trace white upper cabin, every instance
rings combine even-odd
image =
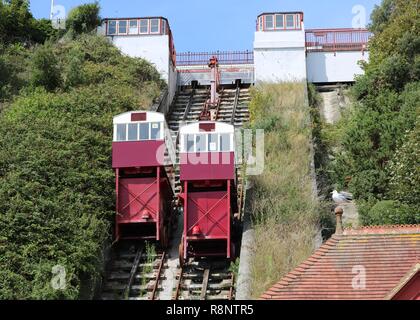
[[[155,140],[164,140],[165,120],[165,116],[161,113],[147,111],[134,111],[132,112],[128,112],[115,116],[113,121],[114,129],[113,138],[114,142],[142,141]]]
[[[199,122],[186,125],[180,128],[180,148],[181,152],[185,153],[230,152],[234,152],[235,148],[234,139],[235,127],[229,124],[218,122],[210,122],[206,121],[204,122]]]

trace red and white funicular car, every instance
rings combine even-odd
[[[165,137],[166,122],[163,114],[154,112],[128,112],[114,117],[114,133],[112,151],[112,164],[116,174],[116,193],[117,197],[116,210],[116,228],[115,233],[117,241],[122,239],[141,240],[147,239],[160,241],[163,245],[167,244],[173,216],[172,204],[173,198],[173,191],[171,182],[164,167],[168,164],[165,160],[165,156],[168,152]]]
[[[231,235],[233,215],[237,210],[234,130],[234,126],[228,124],[216,122],[199,122],[184,126],[180,130],[180,178],[183,190],[180,196],[184,211],[184,225],[183,236],[180,248],[180,258],[182,262],[191,257],[220,257],[231,258],[233,254],[233,247],[231,243]]]

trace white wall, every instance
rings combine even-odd
[[[178,78],[178,73],[176,69],[173,65],[171,60],[170,58],[169,72],[168,91],[169,96],[168,97],[168,109],[166,110],[169,110],[169,107],[172,102],[177,90]]]
[[[302,30],[268,31],[255,31],[254,52],[255,82],[261,82],[304,81],[307,75],[306,66],[305,43],[305,32],[303,27]]]
[[[354,51],[350,52],[337,52],[336,55],[332,52],[309,52],[307,56],[307,74],[309,82],[318,83],[353,82],[355,75],[359,75],[364,73],[357,63],[361,60],[368,61],[369,57],[369,52],[364,52],[364,56],[361,51]]]
[[[145,59],[154,65],[161,75],[164,80],[169,81],[169,67],[170,63],[169,40],[169,35],[142,35],[140,36],[117,36],[109,37],[116,47],[117,46],[123,53],[133,57],[137,57]]]
[[[306,58],[304,49],[292,49],[277,48],[273,49],[260,49],[254,51],[255,75],[256,82],[272,82],[295,81],[304,81],[306,78]]]

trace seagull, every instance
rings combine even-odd
[[[353,199],[353,198],[352,194],[346,192],[340,191],[342,192],[337,192],[337,190],[334,190],[332,193],[332,198],[335,203],[339,204],[346,203],[350,203]]]

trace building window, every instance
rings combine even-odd
[[[218,150],[218,134],[209,134],[208,137],[208,151],[211,152],[217,152]]]
[[[298,14],[296,16],[296,29],[301,29],[301,16],[302,15]]]
[[[138,140],[138,124],[136,123],[132,124],[128,124],[128,141],[134,141]]]
[[[162,20],[161,19],[162,32],[160,33],[165,34],[166,34],[166,21]]]
[[[149,140],[150,137],[149,126],[150,128],[149,123],[141,123],[139,124],[140,128],[140,140]]]
[[[186,135],[185,136],[185,144],[186,152],[194,152],[194,135],[190,134]]]
[[[151,28],[150,33],[159,33],[159,19],[153,19],[149,20],[151,21]]]
[[[284,29],[284,15],[282,14],[278,14],[274,17],[276,17],[276,29]]]
[[[141,19],[140,22],[140,32],[141,34],[145,34],[149,33],[148,22],[148,20],[146,19]]]
[[[154,123],[151,123],[151,139],[154,140],[159,140],[160,138],[160,131],[161,124],[158,122]]]
[[[121,34],[127,34],[127,21],[125,20],[121,20],[119,21],[118,22],[118,33]]]
[[[265,17],[265,29],[269,30],[274,28],[274,26],[273,15],[268,15],[266,16]]]
[[[129,29],[129,34],[138,34],[138,21],[136,20],[130,20]]]
[[[295,29],[295,25],[294,20],[295,15],[289,14],[287,15],[286,16],[286,28],[289,29]]]
[[[262,31],[263,29],[263,19],[262,15],[259,19],[259,31]]]
[[[116,141],[126,141],[127,134],[126,133],[126,124],[117,124],[117,128]]]
[[[206,134],[197,134],[196,137],[196,152],[206,152]]]
[[[231,150],[230,139],[230,134],[221,134],[220,137],[220,151],[223,152],[227,152]]]
[[[115,35],[117,32],[116,28],[117,24],[118,23],[114,20],[110,20],[109,22],[108,20],[108,34],[111,35]]]

